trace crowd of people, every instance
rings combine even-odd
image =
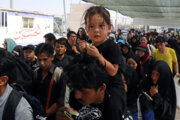
[[[5,120],[9,117],[5,111],[12,109],[13,113],[12,120],[31,120],[35,119],[48,120],[135,120],[175,120],[176,108],[180,106],[177,105],[177,92],[175,88],[174,76],[180,78],[179,70],[180,66],[180,36],[171,34],[171,32],[165,32],[161,34],[154,32],[145,33],[145,31],[137,31],[131,28],[125,40],[119,28],[115,34],[111,32],[112,28],[109,12],[103,7],[99,6],[93,6],[86,10],[84,17],[85,28],[79,28],[77,33],[73,31],[69,30],[67,34],[67,38],[56,38],[53,33],[44,34],[44,42],[37,45],[32,45],[22,46],[18,45],[10,38],[5,39],[3,44],[4,48],[0,48],[0,119]],[[13,102],[9,105],[10,98],[15,101],[20,91],[17,86],[23,87],[28,94],[35,97],[40,103],[37,107],[42,105],[45,115],[36,117],[34,108],[26,97],[22,95],[17,102]]]

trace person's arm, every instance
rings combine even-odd
[[[97,56],[97,58],[101,65],[102,64],[106,69],[106,70],[110,76],[115,76],[117,73],[119,66],[118,64],[113,64],[107,60],[100,54]]]
[[[172,58],[173,66],[176,77],[180,77],[179,72],[179,70],[177,58],[175,50],[171,49],[170,50]]]
[[[47,117],[52,115],[56,112],[57,108],[57,103],[54,103],[54,104],[50,106],[46,112]]]
[[[112,76],[116,75],[117,71],[118,71],[119,65],[117,64],[113,64],[107,60],[101,55],[96,47],[92,45],[91,45],[87,47],[87,54],[89,54],[89,55],[94,57],[97,58],[97,59],[100,63],[101,64],[106,68],[106,70],[110,76]]]
[[[180,78],[179,70],[178,63],[178,62],[174,63],[173,63],[175,74],[176,76]]]

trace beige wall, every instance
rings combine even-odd
[[[68,24],[70,29],[76,32],[77,32],[78,28],[81,27],[85,27],[81,24],[83,24],[83,18],[84,12],[90,7],[94,5],[92,4],[71,4],[70,9],[70,13],[68,17]]]

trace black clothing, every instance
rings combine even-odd
[[[155,115],[155,119],[158,120],[173,120],[175,119],[176,107],[176,96],[174,83],[170,68],[169,67],[167,63],[163,61],[159,61],[155,62],[155,63],[153,67],[153,71],[155,68],[159,73],[160,75],[156,85],[158,85],[158,93],[153,96],[152,95],[153,100],[153,104]],[[152,81],[153,80],[149,80],[146,88],[147,88],[147,93],[151,92],[150,91],[151,86],[155,86],[154,85]]]
[[[68,40],[66,44],[67,44],[67,49],[65,53],[70,56],[74,57],[74,56],[78,54],[76,53],[72,50],[72,48],[68,42]],[[78,51],[78,45],[76,43],[76,47]]]
[[[77,101],[74,97],[74,92],[71,93],[70,98],[70,106],[77,110],[81,114],[88,113],[86,112],[91,113],[93,111],[92,109],[94,109],[94,113],[96,113],[94,114],[101,113],[94,118],[96,118],[95,120],[123,120],[122,117],[122,109],[121,111],[122,103],[120,102],[122,98],[121,97],[122,95],[120,94],[121,86],[120,86],[114,81],[112,81],[111,84],[112,84],[110,88],[107,84],[107,90],[106,88],[104,102],[101,104],[93,104],[89,105],[91,106],[91,112],[90,110],[89,112],[87,108],[84,108],[85,106],[82,108],[81,109],[82,105],[81,104],[77,102]],[[87,116],[78,116],[80,117],[74,120],[82,120],[79,118],[90,118],[91,115],[91,119],[87,119],[89,120],[93,120],[95,119],[92,119],[93,114],[90,115],[89,113]],[[120,89],[118,92],[118,88]]]
[[[121,79],[120,71],[118,71],[118,72],[114,77],[110,76],[109,83],[108,81],[107,87],[105,92],[105,96],[104,103],[97,105],[91,105],[91,107],[98,108],[102,113],[102,118],[98,119],[99,120],[122,120],[122,116],[125,112],[126,108],[126,94],[125,92],[123,83]],[[106,40],[104,43],[96,47],[103,56],[106,59],[113,64],[120,64],[121,62],[121,56],[120,49],[118,46],[114,41],[110,40]],[[73,96],[73,92],[70,96],[70,106],[77,110],[81,109],[81,104],[77,102],[77,101]],[[79,58],[80,60],[80,57]]]
[[[53,62],[56,66],[61,67],[64,69],[70,64],[73,58],[74,57],[64,54],[64,58],[60,61],[59,59],[55,57],[53,61]]]
[[[34,59],[36,60],[32,62],[30,66],[28,63],[29,62],[25,62],[32,68],[33,71],[37,68],[39,67],[39,62],[38,64],[37,59]]]
[[[99,51],[103,56],[105,58],[113,64],[120,64],[121,56],[120,48],[118,46],[115,42],[109,39],[110,40],[107,40],[102,44],[98,46],[97,47],[97,48]]]
[[[127,95],[129,108],[132,112],[137,112],[137,100],[139,95],[143,93],[142,92],[144,88],[144,82],[146,79],[144,73],[141,72],[140,59],[138,55],[135,54],[130,57],[131,59],[132,57],[133,61],[134,59],[137,65],[137,68],[134,70],[126,69],[126,71],[124,70],[125,75],[128,76],[129,79],[131,75],[132,76],[131,79],[130,78],[128,82],[127,80],[128,91]],[[140,97],[141,111],[143,113],[147,112],[153,109],[153,108],[149,100],[144,96],[144,95]],[[126,68],[122,68],[122,70],[124,69]],[[129,72],[131,71],[132,73]]]
[[[50,83],[51,79],[56,67],[53,63],[52,66],[49,71],[47,76],[46,77],[43,81],[43,83],[41,82],[42,80],[42,70],[40,69],[39,68],[36,72],[35,70],[37,78],[33,81],[33,96],[37,97],[41,102],[44,107],[45,108],[47,100],[49,88]],[[64,104],[64,98],[65,94],[66,82],[65,76],[62,72],[60,79],[61,80],[54,81],[53,83],[51,95],[50,99],[49,108],[52,104],[57,103],[58,103],[62,105]],[[54,120],[55,118],[55,114],[53,115],[52,116],[47,119],[49,120]]]
[[[148,78],[150,75],[153,68],[153,64],[156,62],[154,60],[151,56],[143,65],[143,73],[144,73],[146,78]]]
[[[118,97],[116,99],[118,99],[121,109],[121,114],[123,114],[125,112],[126,108],[126,95],[123,83],[121,77],[120,71],[119,69],[116,75],[112,77],[111,75],[110,80],[108,85],[107,85],[112,94],[114,94],[114,95]],[[120,66],[121,62],[121,57],[122,55],[120,49],[117,44],[113,41],[109,39],[110,40],[107,40],[102,44],[98,46],[97,47],[97,48],[99,51],[103,56],[103,57],[113,64],[119,64]],[[120,98],[118,98],[119,95]]]

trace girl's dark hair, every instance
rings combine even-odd
[[[86,10],[84,17],[85,25],[87,25],[87,20],[90,20],[93,15],[98,14],[102,16],[105,21],[108,25],[111,25],[110,14],[108,11],[108,9],[107,11],[104,7],[100,6],[94,6],[90,7],[90,8]]]

